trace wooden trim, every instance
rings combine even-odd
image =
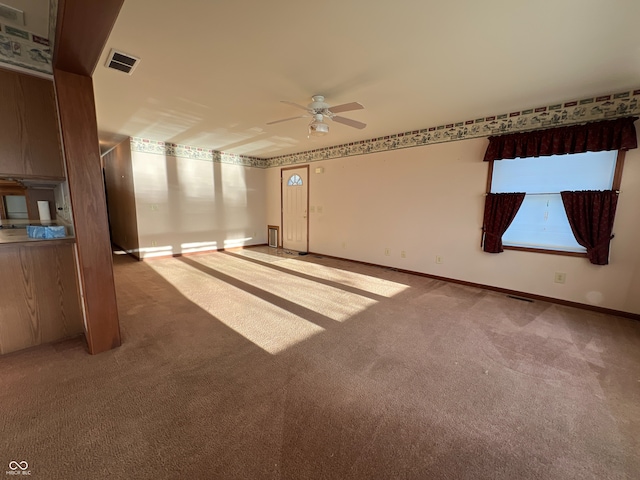
[[[9,247],[13,247],[17,246],[24,247],[35,248],[47,246],[53,246],[72,243],[71,244],[75,243],[75,237],[64,237],[66,238],[52,239],[37,239],[25,240],[14,242],[0,242],[0,248]]]
[[[309,252],[310,255],[318,255],[329,258],[351,262],[364,265],[387,269],[403,273],[429,278],[446,282],[503,293],[507,295],[521,297],[575,308],[627,318],[640,321],[640,314],[633,313],[586,304],[514,290],[445,277],[403,269],[339,257],[313,252]]]
[[[506,250],[520,251],[538,253],[542,253],[556,255],[575,257],[580,257],[587,258],[586,252],[574,252],[558,250],[554,250],[538,248],[530,247],[511,246],[503,245],[503,249]]]
[[[616,164],[612,186],[612,190],[619,191],[621,187],[622,176],[623,172],[625,159],[626,155],[626,151],[619,150],[617,155]]]
[[[491,192],[492,182],[492,178],[495,160],[488,161],[488,171],[486,185],[486,194],[488,194]],[[480,249],[483,250],[484,243],[485,237],[484,211],[484,204],[483,206],[483,215],[481,231],[480,245]],[[486,201],[486,195],[485,196],[485,203]]]
[[[22,186],[4,186],[0,185],[0,196],[11,195],[25,195],[26,191],[26,187]]]
[[[53,57],[53,65],[54,69],[91,77],[93,73],[123,4],[125,0],[101,0],[97,2],[82,0],[59,0],[56,30],[56,39]]]
[[[7,216],[5,208],[5,200],[3,195],[0,195],[0,220],[8,219],[7,218]]]
[[[306,252],[308,253],[309,249],[310,235],[310,208],[309,210],[310,204],[310,178],[311,178],[309,165],[307,163],[306,167],[307,171],[307,198],[306,213],[307,239]]]
[[[284,209],[283,202],[283,173],[284,169],[281,169],[280,174],[280,189],[281,193],[280,198],[280,213],[281,213],[280,217],[281,223],[280,221],[280,226],[283,226],[283,207]],[[278,241],[279,245],[278,246],[279,248],[283,248],[283,235],[280,235]]]
[[[487,194],[491,192],[492,184],[492,177],[494,166],[494,164],[495,160],[491,160],[489,163],[488,169],[488,173],[486,185],[486,192]]]
[[[281,168],[281,172],[287,170],[292,170],[301,168],[306,167],[308,170],[309,166],[308,164],[303,164],[301,165],[297,165],[289,167],[283,167]]]
[[[304,165],[298,165],[290,167],[282,167],[280,172],[281,174],[281,214],[281,226],[283,226],[283,202],[284,180],[283,172],[286,170],[293,170],[297,169],[306,168],[307,172],[307,215],[306,219],[307,229],[307,240],[306,251],[309,252],[309,235],[310,231],[309,227],[310,223],[310,214],[309,210],[310,194],[310,173],[309,164]],[[284,228],[283,230],[282,241],[278,247],[284,248],[283,246]]]
[[[41,181],[44,183],[50,183],[54,186],[65,181],[66,179],[65,177],[53,176],[48,176],[28,174],[22,174],[18,175],[8,175],[3,178],[19,178],[20,182],[33,180],[34,181]]]

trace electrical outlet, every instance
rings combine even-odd
[[[316,210],[319,214],[323,213],[323,207],[321,206],[317,206]]]
[[[153,211],[157,211],[158,209],[158,205],[156,204],[152,204],[150,207],[151,210]]]
[[[406,258],[406,253],[403,249],[401,252],[401,258]]]
[[[151,243],[151,245],[152,247],[156,247],[157,245],[157,241],[153,240]]]
[[[384,252],[385,256],[389,256],[390,254],[390,250],[389,248],[385,248]]]
[[[315,213],[316,209],[317,208],[313,205],[311,205],[310,208],[310,213]]]
[[[437,264],[441,264],[443,263],[443,259],[442,256],[436,256],[435,259],[435,263]]]
[[[346,242],[342,242],[342,247],[343,249],[346,248]]]
[[[566,281],[566,273],[562,272],[555,272],[554,282],[560,284],[564,284]]]

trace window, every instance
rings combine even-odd
[[[289,179],[287,183],[287,186],[302,186],[303,182],[300,176],[296,174],[293,174]]]
[[[525,192],[525,198],[513,221],[502,237],[504,248],[520,248],[540,250],[556,253],[562,252],[585,253],[586,249],[577,243],[570,227],[560,194],[563,190],[607,190],[620,188],[614,182],[614,178],[620,178],[622,163],[617,161],[618,151],[603,151],[541,157],[520,158],[494,161],[490,174],[490,193]]]

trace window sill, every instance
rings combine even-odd
[[[581,257],[586,258],[587,256],[586,252],[576,252],[557,250],[545,249],[529,247],[510,246],[504,245],[502,249],[506,250],[523,251],[528,252],[548,254],[566,256],[577,257]]]

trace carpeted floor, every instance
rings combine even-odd
[[[625,479],[640,477],[640,322],[539,302],[523,302],[495,293],[334,259],[277,255],[266,247],[137,263],[126,256],[115,256],[115,272],[124,344],[121,348],[96,356],[87,356],[82,338],[3,356],[0,364],[0,477],[10,461],[28,461],[32,479],[427,479]]]

